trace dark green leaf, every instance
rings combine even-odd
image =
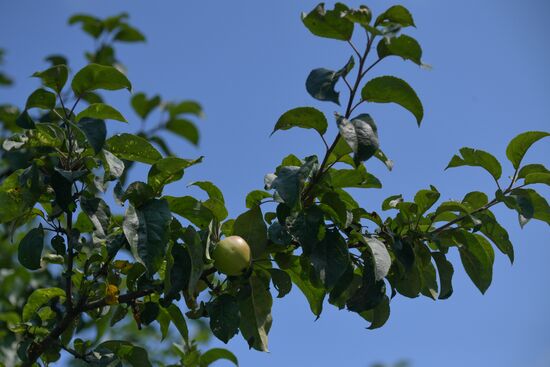
[[[59,94],[63,88],[67,80],[68,76],[68,68],[64,65],[57,65],[45,70],[40,72],[36,72],[31,76],[36,77],[41,79],[43,85],[54,90]]]
[[[106,119],[115,120],[123,122],[127,122],[127,120],[123,117],[121,113],[111,106],[101,103],[94,103],[87,107],[76,116],[76,122],[83,118],[100,119],[104,120]]]
[[[210,210],[215,216],[217,220],[221,222],[227,217],[228,213],[225,207],[225,201],[222,193],[213,183],[206,181],[199,181],[192,183],[188,186],[196,186],[200,188],[205,191],[209,195],[209,199],[201,203]]]
[[[166,125],[166,129],[184,138],[193,144],[198,146],[199,138],[199,132],[197,128],[194,123],[186,119],[178,118],[174,118],[169,120]]]
[[[138,210],[131,205],[127,209],[123,225],[123,230],[130,245],[134,256],[137,260],[144,264],[151,275],[155,273],[160,267],[165,256],[168,236],[168,228],[171,218],[171,214],[166,201],[154,199],[142,205]]]
[[[248,280],[249,292],[247,292],[247,296],[239,300],[239,309],[241,314],[239,327],[243,336],[248,343],[249,347],[261,351],[268,352],[268,334],[272,321],[271,311],[272,303],[272,297],[269,291],[269,278],[256,274],[252,274]]]
[[[107,133],[105,121],[101,120],[82,118],[77,125],[85,134],[89,144],[91,145],[95,153],[98,154],[102,149],[104,145]]]
[[[18,259],[21,265],[31,270],[38,270],[41,266],[41,260],[42,252],[44,244],[44,231],[41,224],[38,228],[31,229],[28,233],[24,236],[19,245],[18,252]]]
[[[356,166],[372,157],[379,148],[379,143],[377,131],[377,128],[373,119],[367,114],[362,114],[350,120],[351,122],[341,116],[336,117],[340,134],[348,144],[351,149],[354,153],[354,161]]]
[[[90,199],[83,197],[81,199],[81,208],[88,216],[92,222],[95,228],[95,232],[100,238],[104,238],[107,235],[109,228],[111,213],[109,206],[100,198],[94,198]]]
[[[311,282],[310,272],[310,268],[304,268],[300,262],[298,256],[291,256],[278,254],[275,258],[279,267],[290,275],[292,281],[302,292],[305,296],[312,312],[318,318],[322,311],[323,303],[325,296],[325,290],[321,287],[319,287]]]
[[[524,178],[528,175],[534,173],[550,173],[550,172],[544,165],[540,164],[528,164],[521,168],[518,173],[517,177],[518,179],[523,178]]]
[[[185,169],[201,162],[203,157],[193,160],[174,157],[166,157],[168,158],[161,159],[154,163],[151,167],[148,174],[148,183],[156,193],[161,193],[164,186],[180,179],[183,175]]]
[[[156,95],[149,99],[146,97],[145,93],[138,93],[133,95],[131,99],[131,104],[134,110],[138,116],[145,120],[150,113],[157,107],[161,104],[161,100],[160,96]]]
[[[239,366],[237,358],[233,353],[228,350],[220,348],[212,348],[201,355],[200,360],[199,367],[206,367],[219,360],[227,360],[231,362],[236,366]]]
[[[506,229],[501,226],[497,221],[494,215],[489,211],[487,210],[482,212],[475,215],[482,223],[479,230],[494,243],[501,252],[507,255],[513,264],[514,258],[514,249]]]
[[[138,136],[132,134],[122,133],[113,136],[106,141],[106,148],[119,158],[131,161],[136,161],[149,164],[152,164],[163,158],[162,155],[146,140]]]
[[[416,118],[418,125],[420,125],[424,113],[422,104],[416,93],[409,84],[398,78],[391,76],[382,76],[371,80],[363,87],[361,94],[363,99],[369,102],[386,103],[396,103],[400,105],[411,112]]]
[[[119,30],[113,38],[113,41],[132,42],[143,42],[146,40],[144,35],[140,31],[133,27],[127,24],[122,23]]]
[[[316,99],[322,101],[331,101],[339,105],[339,92],[336,92],[334,88],[340,77],[337,73],[331,70],[323,68],[318,68],[311,71],[306,81],[306,89],[311,96]]]
[[[389,299],[386,295],[382,300],[374,309],[361,313],[361,317],[362,316],[371,322],[371,324],[367,329],[373,330],[382,327],[386,323],[389,318],[390,314],[390,308]]]
[[[166,109],[169,113],[171,118],[174,118],[182,114],[189,114],[194,115],[200,118],[204,117],[202,106],[196,101],[192,101],[186,100],[188,101],[183,101],[179,103],[171,103],[167,104]]]
[[[534,184],[538,183],[543,184],[550,185],[550,173],[530,173],[532,174],[528,174],[525,178],[525,184]]]
[[[181,311],[175,304],[171,304],[167,309],[168,312],[173,323],[176,327],[185,342],[189,342],[189,333],[187,324],[183,315]]]
[[[275,268],[268,269],[271,276],[272,281],[274,286],[278,292],[277,298],[282,298],[291,291],[292,285],[292,281],[289,275],[285,271]]]
[[[464,231],[457,231],[453,236],[455,240],[460,246],[459,251],[462,263],[468,275],[479,290],[483,293],[488,289],[492,281],[494,254],[493,248],[490,244],[484,237]]]
[[[302,14],[302,20],[305,26],[309,29],[311,33],[317,36],[322,37],[346,41],[351,39],[354,27],[351,21],[342,17],[342,13],[348,10],[347,6],[341,3],[336,3],[333,10],[326,10],[323,3],[321,3],[314,8],[309,14]]]
[[[448,261],[443,253],[437,252],[432,252],[431,254],[437,266],[440,282],[440,290],[439,299],[447,299],[452,295],[453,291],[452,282],[452,278],[454,271],[452,264]]]
[[[34,129],[36,126],[35,122],[25,109],[17,118],[15,121],[16,125],[24,129]],[[5,146],[4,149],[8,150],[9,151]]]
[[[102,343],[97,346],[96,351],[108,350],[115,354],[120,360],[125,362],[134,367],[152,367],[151,361],[150,363],[147,352],[144,348],[138,347],[126,341],[118,340],[110,340]]]
[[[349,264],[349,254],[346,242],[345,241],[338,231],[328,230],[323,240],[316,244],[310,255],[310,260],[314,269],[318,277],[321,281],[326,289],[330,291],[337,283],[346,270]]]
[[[228,294],[223,294],[213,300],[213,301],[206,304],[206,308],[210,319],[210,328],[215,336],[222,341],[227,344],[230,339],[238,332],[240,321],[239,304],[236,298]]]
[[[36,89],[27,99],[25,109],[36,108],[47,110],[51,110],[55,108],[56,101],[56,97],[54,93],[47,91],[43,89]]]
[[[396,23],[402,26],[402,27],[415,26],[413,18],[410,12],[404,7],[400,5],[396,5],[389,8],[383,13],[378,16],[375,22],[375,26],[381,25],[385,25],[388,23]]]
[[[396,56],[401,57],[405,60],[410,60],[419,65],[422,65],[421,59],[422,55],[422,49],[415,39],[406,35],[400,35],[402,36],[391,38],[383,38],[378,44],[377,49],[378,57],[381,59],[388,56]]]
[[[250,209],[256,206],[260,205],[261,201],[264,199],[270,198],[273,196],[267,192],[260,190],[254,190],[247,194],[245,202],[246,202],[246,207]]]
[[[188,226],[183,235],[183,239],[185,243],[186,249],[189,253],[190,265],[189,278],[189,282],[187,288],[191,293],[195,292],[197,282],[198,282],[202,274],[204,267],[204,260],[203,260],[206,250],[202,243],[199,235],[196,231],[192,226]]]
[[[431,190],[421,190],[417,192],[414,198],[414,202],[418,205],[418,215],[422,215],[434,205],[440,197],[440,193],[432,185]]]
[[[241,236],[248,244],[251,249],[252,259],[259,259],[265,252],[267,244],[267,227],[264,221],[260,207],[256,206],[237,217],[233,227],[233,234]]]
[[[168,201],[171,211],[187,219],[192,223],[202,229],[206,229],[214,217],[212,212],[196,199],[190,196],[179,197],[165,196],[165,199]]]
[[[328,125],[327,120],[323,113],[316,109],[311,107],[299,107],[286,112],[280,117],[275,126],[272,134],[279,130],[287,130],[294,127],[298,127],[306,129],[315,129],[321,136],[325,133]]]
[[[497,180],[501,177],[502,171],[501,165],[495,157],[489,153],[483,151],[465,147],[460,149],[461,157],[457,155],[453,156],[447,167],[448,168],[463,166],[476,166],[484,168],[487,171]]]
[[[506,154],[515,169],[518,169],[524,156],[529,148],[537,141],[550,135],[550,133],[539,131],[528,131],[520,134],[513,138],[508,145],[506,150]]]
[[[99,89],[112,90],[126,89],[131,91],[131,84],[127,77],[115,68],[115,67],[96,64],[89,64],[76,73],[72,81],[71,86],[74,92],[77,96],[81,96],[87,92]]]

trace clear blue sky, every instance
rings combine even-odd
[[[67,17],[78,11],[104,16],[128,10],[132,21],[148,36],[148,43],[119,47],[120,57],[126,64],[135,90],[161,94],[168,99],[196,98],[205,108],[207,119],[200,125],[202,137],[200,149],[179,143],[178,154],[184,157],[206,156],[205,164],[187,171],[183,182],[207,179],[220,185],[233,217],[244,211],[244,194],[263,185],[263,175],[272,171],[282,157],[292,152],[300,156],[323,152],[316,134],[306,131],[280,132],[269,138],[274,123],[283,112],[297,106],[313,105],[331,115],[336,106],[310,99],[303,84],[310,70],[317,67],[340,68],[352,53],[344,43],[313,37],[301,24],[299,14],[314,7],[316,1],[128,1],[21,0],[0,2],[0,46],[8,51],[5,69],[18,80],[15,88],[0,91],[0,100],[21,104],[38,83],[27,76],[45,67],[43,57],[54,52],[68,55],[74,69],[83,65],[82,51],[93,46],[80,30],[65,25]],[[465,0],[461,1],[402,1],[413,12],[418,28],[410,32],[424,47],[424,61],[434,66],[431,72],[397,59],[383,63],[372,75],[391,73],[406,79],[417,91],[425,105],[425,119],[420,130],[407,112],[391,105],[364,107],[378,122],[383,150],[396,162],[391,174],[375,161],[367,167],[383,181],[384,189],[357,194],[367,208],[378,209],[382,198],[401,192],[410,198],[417,190],[433,184],[442,192],[443,199],[457,199],[473,189],[493,194],[495,187],[490,177],[474,167],[442,171],[451,157],[462,145],[491,151],[505,161],[504,150],[509,139],[525,130],[550,130],[550,46],[547,39],[550,4],[546,1]],[[550,366],[550,296],[548,292],[550,248],[549,225],[534,221],[521,230],[513,213],[500,208],[495,211],[509,231],[518,255],[512,267],[503,255],[497,255],[493,285],[483,297],[458,266],[454,280],[455,294],[446,302],[396,297],[392,302],[392,315],[386,327],[375,331],[364,330],[367,325],[356,315],[327,306],[321,318],[316,322],[299,290],[274,303],[269,355],[249,350],[239,335],[228,346],[238,355],[242,366],[368,366],[377,361],[389,363],[405,358],[417,367]],[[127,94],[112,93],[108,99],[128,117],[134,129],[139,124],[130,111]],[[550,164],[550,143],[542,142],[529,153],[527,160]],[[170,187],[171,194],[181,195],[198,193],[180,184]],[[379,0],[366,3],[377,12],[394,3]],[[511,165],[504,164],[506,176],[511,174]],[[135,172],[135,178],[143,177],[144,170]],[[550,190],[541,189],[548,198]]]

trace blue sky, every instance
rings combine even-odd
[[[5,70],[17,80],[15,88],[0,91],[0,100],[23,105],[26,97],[38,84],[28,76],[46,66],[42,57],[52,53],[67,54],[74,69],[83,66],[82,50],[93,48],[92,42],[80,30],[66,25],[66,19],[76,11],[105,16],[128,10],[132,22],[148,36],[148,43],[118,48],[136,90],[162,94],[167,99],[195,99],[203,103],[207,118],[200,125],[202,136],[200,149],[177,142],[177,152],[181,157],[207,156],[203,164],[187,171],[183,181],[212,180],[223,190],[230,213],[235,216],[243,211],[246,192],[262,187],[264,174],[271,172],[288,153],[304,156],[324,151],[318,137],[310,131],[287,131],[268,137],[279,115],[296,106],[315,106],[331,116],[337,106],[312,100],[303,85],[310,70],[317,67],[340,68],[352,53],[345,43],[314,37],[301,24],[299,14],[314,7],[316,1],[173,1],[151,2],[119,1],[1,1],[0,6],[0,47],[7,49]],[[376,211],[384,197],[402,192],[409,199],[417,190],[433,184],[442,192],[442,199],[457,199],[473,189],[492,194],[495,188],[490,176],[473,167],[443,171],[452,155],[465,145],[493,152],[504,164],[504,177],[513,174],[504,153],[508,140],[525,130],[550,130],[550,53],[546,23],[550,13],[550,5],[545,0],[524,2],[495,0],[454,2],[413,0],[400,2],[412,11],[418,28],[407,32],[419,40],[424,50],[423,60],[434,67],[430,72],[396,58],[382,63],[371,75],[392,74],[406,79],[417,91],[425,106],[425,118],[419,130],[412,116],[395,105],[364,105],[362,112],[369,112],[378,123],[382,148],[396,163],[391,174],[377,162],[369,162],[368,169],[382,180],[385,188],[356,194],[361,204]],[[375,362],[392,363],[405,358],[417,367],[550,366],[550,297],[548,292],[550,247],[548,225],[534,221],[520,231],[515,214],[498,207],[495,211],[509,231],[516,248],[516,262],[512,267],[503,255],[497,254],[492,288],[482,297],[459,265],[454,279],[455,294],[446,302],[396,297],[392,302],[392,315],[386,327],[372,332],[364,328],[368,325],[355,315],[326,305],[323,315],[316,322],[299,290],[274,303],[269,355],[249,350],[239,336],[228,345],[238,356],[242,366],[368,366]],[[109,101],[126,115],[134,129],[139,125],[129,107],[127,95],[118,92],[109,94]],[[550,144],[541,142],[528,154],[527,161],[549,163]],[[182,195],[199,193],[180,183],[170,186],[170,194]],[[376,13],[395,3],[377,0],[367,3]],[[122,131],[123,127],[113,123],[111,132]],[[138,169],[134,175],[137,180],[146,171]],[[336,134],[335,126],[330,127],[329,136]],[[540,188],[548,198],[550,191]]]

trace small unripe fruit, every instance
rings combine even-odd
[[[251,258],[250,248],[246,241],[241,236],[229,236],[218,242],[213,252],[212,257],[214,261],[214,265],[220,272],[230,276],[235,276],[243,274],[250,266]]]

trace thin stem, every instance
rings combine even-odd
[[[362,55],[361,54],[351,40],[346,41],[348,42],[348,43],[359,58],[361,58]]]
[[[495,198],[487,204],[473,211],[472,212],[459,217],[429,232],[431,234],[436,234],[441,232],[447,229],[453,225],[467,218],[473,214],[475,214],[484,211],[500,202]]]
[[[323,142],[327,151],[329,150],[329,146],[326,140],[323,135],[320,135]]]
[[[348,119],[353,111],[353,103],[362,79],[368,70],[372,69],[373,66],[380,61],[380,59],[372,65],[365,71],[363,71],[364,66],[373,44],[374,39],[367,35],[368,37],[367,45],[363,54],[361,55],[350,41],[349,43],[359,56],[359,65],[356,80],[350,92],[345,114],[345,118]],[[320,180],[327,170],[326,167],[330,156],[336,147],[339,141],[341,135],[338,133],[332,144],[327,150],[323,160],[318,170],[303,193],[304,200],[307,199],[313,188]]]
[[[66,281],[65,288],[67,300],[67,306],[70,311],[73,307],[72,298],[72,280],[73,266],[74,256],[73,249],[72,220],[73,222],[72,212],[68,211],[66,213],[67,226],[66,227],[66,234],[68,247],[67,254],[67,260]]]

